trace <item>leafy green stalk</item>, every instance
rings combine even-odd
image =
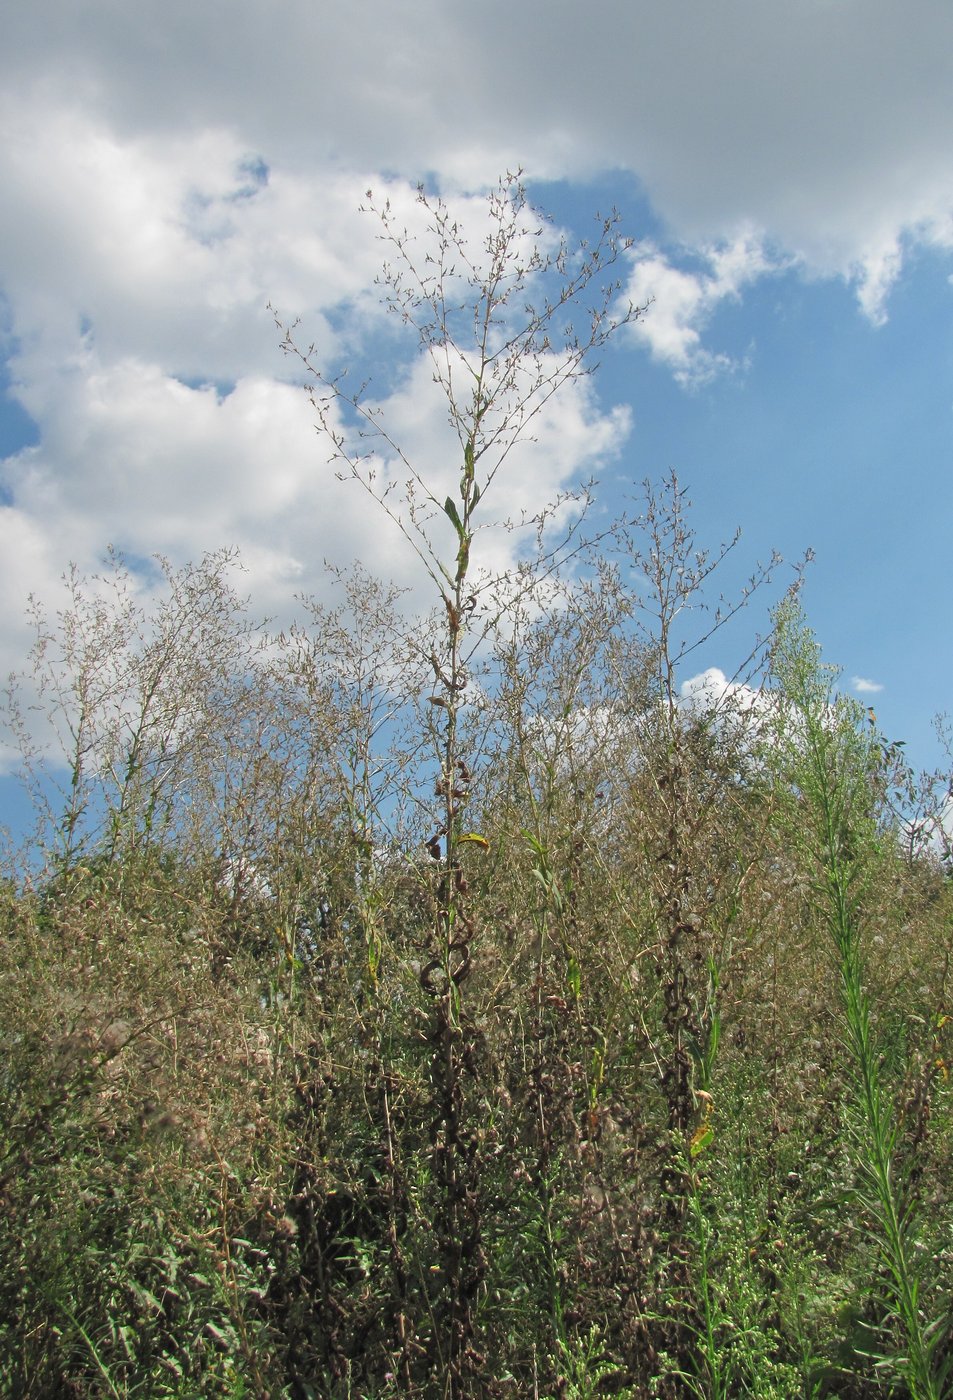
[[[856,1199],[875,1224],[873,1242],[883,1267],[886,1322],[900,1332],[903,1347],[897,1355],[877,1357],[904,1378],[915,1400],[939,1400],[941,1389],[935,1366],[935,1331],[926,1324],[922,1304],[923,1284],[916,1257],[916,1203],[898,1153],[898,1117],[881,1077],[882,1049],[872,1016],[861,937],[862,901],[877,854],[876,780],[883,750],[856,703],[835,694],[833,672],[821,664],[819,650],[793,598],[780,610],[773,666],[781,687],[774,739],[774,759],[783,763],[789,796],[796,813],[791,830],[808,842],[815,883],[835,953],[844,1017],[844,1040],[851,1057],[854,1100],[847,1106],[858,1180]]]

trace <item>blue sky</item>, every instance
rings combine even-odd
[[[362,558],[411,583],[414,562],[369,522],[364,504],[329,479],[305,399],[291,383],[266,303],[297,317],[327,363],[391,364],[389,418],[425,467],[442,449],[441,413],[380,315],[374,283],[381,250],[359,206],[369,186],[410,212],[419,179],[440,188],[464,222],[502,171],[523,167],[531,196],[573,236],[589,233],[591,212],[615,205],[635,246],[623,269],[635,298],[654,297],[648,316],[607,353],[589,398],[568,398],[522,466],[527,501],[595,471],[608,510],[639,482],[675,469],[693,497],[699,542],[714,547],[741,526],[736,577],[776,549],[791,561],[813,548],[804,603],[827,656],[843,668],[845,689],[864,678],[884,728],[923,766],[938,761],[931,717],[953,707],[948,574],[953,396],[953,11],[946,0],[726,0],[707,6],[685,0],[602,0],[583,11],[563,0],[464,5],[453,0],[378,0],[331,8],[306,0],[232,0],[219,4],[44,0],[11,16],[0,61],[0,519],[0,666],[18,669],[30,640],[22,609],[31,590],[56,610],[59,578],[69,561],[93,571],[110,542],[138,559],[159,551],[178,564],[224,544],[241,548],[255,605],[286,621],[296,593],[322,591],[321,560]],[[758,603],[740,630],[697,657],[698,666],[732,670],[743,640],[766,624]],[[14,812],[11,783],[0,776],[0,814]]]

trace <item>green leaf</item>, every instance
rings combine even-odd
[[[455,504],[450,496],[448,496],[444,505],[444,511],[456,529],[461,545],[465,537],[465,532],[462,524]]]
[[[474,449],[472,441],[468,441],[464,446],[464,462],[463,485],[464,491],[469,484],[473,482],[474,476],[475,460]]]
[[[538,839],[532,832],[524,828],[520,830],[520,834],[537,856],[545,859],[546,853],[545,849]]]

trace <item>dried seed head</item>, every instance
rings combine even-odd
[[[100,1041],[101,1047],[107,1054],[114,1054],[124,1047],[131,1038],[132,1030],[128,1023],[121,1019],[117,1019],[110,1023],[103,1033]]]

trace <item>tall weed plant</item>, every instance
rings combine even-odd
[[[948,1368],[938,1360],[945,1314],[934,1310],[939,1297],[922,1234],[921,1206],[913,1186],[910,1163],[902,1157],[900,1111],[883,1076],[889,1048],[868,989],[868,954],[863,935],[865,904],[883,839],[878,823],[885,752],[882,740],[858,704],[835,692],[835,674],[821,662],[819,649],[793,597],[780,610],[772,666],[779,685],[777,727],[772,736],[772,754],[781,764],[791,803],[791,831],[811,862],[813,884],[829,934],[842,1003],[842,1039],[850,1061],[845,1121],[856,1177],[854,1197],[866,1230],[878,1289],[869,1296],[875,1310],[869,1324],[868,1355],[880,1370],[891,1370],[905,1382],[912,1396],[932,1400],[942,1395]]]

